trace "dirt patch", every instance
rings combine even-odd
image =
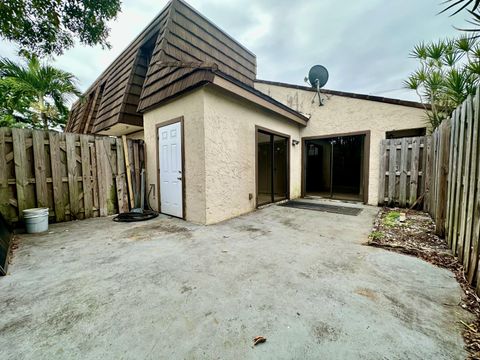
[[[355,293],[362,296],[367,298],[373,301],[376,301],[378,298],[376,292],[370,289],[364,288],[359,288],[355,290]]]
[[[185,227],[176,225],[168,222],[157,224],[150,226],[139,226],[125,231],[121,234],[127,239],[132,240],[150,240],[153,238],[158,237],[161,233],[166,234],[175,234],[180,235],[186,238],[190,238],[191,234],[189,229]]]
[[[333,327],[328,324],[323,322],[319,322],[316,326],[313,327],[313,333],[314,337],[319,344],[323,342],[335,341],[339,339],[339,334],[337,330]]]
[[[7,323],[0,327],[0,333],[14,332],[29,326],[31,323],[32,318],[31,315],[26,315],[20,318]]]
[[[264,236],[266,235],[270,232],[269,231],[264,229],[255,227],[251,225],[243,225],[238,227],[239,230],[254,234],[256,235],[253,237]]]
[[[463,289],[464,295],[459,306],[475,315],[475,320],[472,324],[461,323],[464,327],[463,335],[465,342],[465,347],[469,354],[469,359],[480,359],[480,299],[476,294],[475,289],[467,282],[463,267],[453,255],[445,240],[435,235],[435,224],[427,213],[413,210],[383,208],[379,213],[375,221],[373,230],[370,235],[368,245],[378,247],[397,252],[418,257],[434,265],[451,270],[454,274],[456,279]]]

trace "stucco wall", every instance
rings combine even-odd
[[[370,130],[370,149],[369,170],[368,203],[374,205],[378,204],[378,189],[380,149],[380,141],[385,138],[387,131],[426,127],[424,111],[417,108],[332,95],[323,95],[326,104],[320,108],[317,98],[314,104],[311,103],[314,92],[309,91],[256,82],[255,88],[298,111],[311,116],[307,126],[300,131],[301,137],[331,135]]]
[[[298,125],[235,96],[219,90],[212,86],[205,88],[205,114],[204,123],[205,129],[206,201],[206,223],[213,223],[245,213],[255,209],[256,187],[256,154],[255,125],[291,136],[291,140],[300,140],[300,131]],[[299,145],[293,147],[290,142],[290,197],[295,198],[301,196],[301,149]],[[251,193],[253,198],[249,199]]]
[[[144,131],[142,130],[137,132],[135,132],[127,135],[125,136],[129,139],[136,140],[144,140]]]
[[[163,123],[182,116],[184,117],[184,140],[185,162],[184,166],[185,198],[185,218],[189,221],[200,223],[206,223],[205,208],[205,159],[204,154],[205,150],[204,145],[204,90],[201,88],[175,99],[175,101],[170,102],[144,114],[144,137],[147,155],[147,192],[151,184],[155,184],[155,197],[150,196],[150,202],[153,208],[158,210],[158,190],[157,175],[158,171],[157,156],[157,142],[156,125]]]

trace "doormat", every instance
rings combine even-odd
[[[326,212],[339,214],[344,215],[356,216],[360,214],[362,210],[361,208],[349,207],[334,205],[322,204],[311,202],[307,202],[295,200],[292,200],[285,203],[278,205],[281,206],[293,208]]]

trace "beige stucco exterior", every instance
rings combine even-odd
[[[368,186],[368,204],[374,205],[378,204],[378,191],[380,151],[380,141],[386,137],[386,132],[390,131],[426,127],[425,111],[418,108],[334,95],[322,95],[325,101],[324,106],[319,107],[318,98],[311,104],[315,92],[263,83],[256,83],[255,88],[265,93],[280,102],[310,117],[307,126],[301,129],[300,133],[301,137],[308,137],[341,134],[355,132],[370,131],[370,148]]]
[[[155,188],[154,195],[151,195],[149,200],[151,205],[155,210],[159,210],[159,185],[157,181],[158,169],[157,142],[157,126],[177,118],[183,117],[183,123],[185,160],[184,167],[185,197],[185,218],[190,221],[200,223],[206,223],[205,209],[206,205],[205,174],[204,107],[204,89],[200,88],[162,106],[144,114],[144,136],[147,158],[147,190],[153,184]]]
[[[150,204],[158,211],[158,204],[157,126],[180,117],[184,118],[185,184],[185,218],[189,221],[206,224],[215,223],[254,210],[256,206],[255,126],[260,126],[289,136],[293,139],[299,140],[300,130],[298,125],[247,101],[212,86],[197,89],[169,103],[144,114],[144,137],[147,155],[147,171],[148,189],[152,183],[155,187],[155,196],[150,195]],[[301,150],[299,146],[294,147],[290,146],[290,198],[300,197]]]
[[[424,112],[420,109],[411,107],[325,94],[325,106],[319,107],[318,102],[311,104],[313,92],[257,82],[257,89],[290,107],[310,117],[307,127],[301,125],[214,85],[205,85],[144,114],[144,136],[147,154],[147,189],[152,183],[156,190],[150,196],[151,206],[158,210],[158,200],[157,127],[176,118],[182,117],[184,126],[185,184],[185,218],[189,221],[206,224],[215,223],[254,210],[256,206],[256,126],[286,135],[300,142],[296,147],[289,141],[289,198],[301,197],[302,171],[301,139],[307,137],[333,135],[366,131],[370,132],[370,151],[368,175],[368,203],[374,205],[378,202],[378,181],[380,140],[385,138],[386,131],[425,127]]]
[[[256,147],[255,132],[257,126],[290,136],[292,139],[299,140],[300,134],[300,126],[258,106],[213,87],[207,87],[205,93],[205,153],[206,175],[206,211],[207,223],[213,223],[251,211],[256,208]],[[298,198],[301,194],[301,150],[299,145],[293,147],[290,140],[289,148],[290,154],[290,198]],[[248,199],[251,193],[253,199]]]

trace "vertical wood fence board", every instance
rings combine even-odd
[[[420,139],[416,137],[412,139],[411,165],[410,176],[410,181],[409,185],[410,189],[409,205],[412,206],[417,199],[418,195],[418,179],[419,181],[418,174],[419,170],[420,152]]]
[[[75,134],[68,133],[65,134],[66,140],[67,169],[68,178],[68,182],[70,209],[70,216],[72,220],[78,218],[79,209],[78,202],[78,185],[76,175],[76,166],[77,164],[75,154],[76,156],[75,145]]]
[[[140,180],[140,158],[138,142],[133,142],[135,143],[131,143],[131,145],[133,149],[134,171],[135,181],[135,192],[137,195],[135,199],[135,206],[138,207],[140,206],[140,185],[141,187]]]
[[[6,159],[6,150],[5,137],[6,129],[4,128],[0,128],[0,187],[4,188],[8,186],[7,162]]]
[[[408,147],[407,138],[403,138],[401,141],[400,167],[399,199],[399,203],[400,207],[406,207],[406,196],[407,174],[407,165]]]
[[[467,275],[470,265],[470,255],[472,251],[472,233],[474,210],[475,193],[476,183],[476,171],[478,159],[477,156],[478,122],[474,108],[473,99],[469,98],[470,104],[470,115],[471,131],[469,132],[470,138],[468,152],[468,156],[466,162],[466,181],[465,179],[466,195],[465,224],[465,236],[464,259],[464,265]]]
[[[92,163],[91,162],[92,182],[92,186],[93,206],[95,210],[93,213],[94,217],[100,216],[99,207],[99,197],[98,193],[99,191],[98,184],[97,161],[95,146],[95,139],[93,136],[89,136],[89,140],[93,142],[89,144],[90,152],[90,156]]]
[[[469,97],[466,101],[467,116],[466,119],[466,130],[463,154],[464,158],[464,165],[462,168],[461,180],[462,186],[462,204],[460,210],[459,218],[460,224],[459,223],[460,231],[458,244],[460,244],[458,256],[459,260],[464,263],[465,248],[469,246],[467,239],[465,238],[466,228],[468,200],[469,180],[470,165],[471,143],[473,124],[473,120],[471,98]]]
[[[435,165],[436,161],[437,137],[438,130],[435,130],[432,135],[432,142],[430,150],[431,150],[430,156],[428,158],[428,179],[434,179],[434,173]],[[435,200],[435,181],[429,181],[429,194],[428,201],[426,204],[426,212],[431,212],[434,216],[434,212],[432,204]]]
[[[424,184],[425,182],[424,195],[424,208],[425,210],[429,207],[430,199],[431,175],[432,163],[432,156],[431,152],[432,148],[432,137],[427,137],[424,157],[425,161],[424,162],[425,166],[424,171],[425,175]]]
[[[477,279],[475,275],[477,271],[478,257],[478,246],[480,231],[480,195],[479,191],[480,181],[480,167],[478,163],[480,160],[480,91],[477,91],[474,101],[473,116],[474,120],[472,140],[472,159],[471,163],[472,167],[471,172],[470,188],[469,192],[470,196],[469,205],[469,221],[471,221],[471,226],[467,227],[468,232],[466,236],[471,239],[470,258],[466,277],[470,283],[474,283]]]
[[[123,146],[121,139],[117,138],[116,143],[117,152],[116,150],[117,160],[117,174],[116,179],[117,191],[118,205],[119,213],[124,213],[129,211],[128,200],[128,193],[126,179],[126,171]]]
[[[90,154],[89,142],[87,136],[80,136],[80,145],[82,164],[81,163],[82,169],[83,186],[84,198],[84,214],[85,218],[91,218],[93,215],[92,185],[91,163]]]
[[[452,177],[451,175],[452,182],[450,198],[451,198],[451,211],[449,225],[449,235],[451,247],[455,255],[456,244],[455,221],[458,210],[457,205],[458,199],[456,190],[457,188],[458,159],[459,153],[460,131],[461,125],[461,108],[457,108],[455,124],[455,136],[453,144],[454,149],[453,152],[454,159],[453,157]]]
[[[115,213],[116,209],[116,187],[114,181],[114,173],[115,169],[113,168],[112,159],[111,143],[111,139],[107,137],[103,138],[104,161],[103,168],[105,178],[105,182],[107,198],[107,214],[110,215]]]
[[[60,149],[60,138],[58,133],[54,132],[49,132],[49,139],[51,160],[53,191],[55,211],[55,217],[57,222],[65,221],[65,208],[63,203],[63,199],[62,188],[63,187],[62,180]]]
[[[435,181],[437,184],[436,192],[437,192],[435,208],[436,208],[435,218],[436,230],[436,235],[443,237],[445,234],[445,225],[447,201],[447,180],[449,169],[449,158],[450,136],[450,120],[446,120],[441,124],[440,131],[439,163],[438,161],[437,175]]]
[[[12,133],[14,156],[15,171],[17,196],[18,214],[19,219],[22,220],[23,219],[23,215],[22,211],[27,208],[26,200],[25,195],[25,189],[28,184],[28,182],[25,171],[26,167],[26,151],[25,136],[25,132],[20,129],[13,128]]]
[[[447,183],[448,181],[447,190],[447,210],[445,227],[447,243],[451,248],[452,240],[451,235],[453,208],[454,200],[452,188],[453,188],[453,182],[456,165],[454,161],[455,151],[457,130],[458,116],[458,111],[456,110],[452,113],[451,124],[450,142],[449,151],[449,169]]]
[[[0,210],[6,219],[9,212],[10,189],[9,191],[8,180],[7,166],[6,153],[7,149],[6,148],[5,138],[6,130],[5,128],[0,128]]]
[[[106,156],[104,147],[102,139],[96,139],[95,142],[96,162],[97,176],[98,190],[99,208],[99,212],[100,216],[108,216],[107,191],[106,167],[105,169],[106,159],[105,161]]]
[[[432,213],[433,217],[435,217],[436,211],[435,205],[437,198],[437,182],[433,180],[437,177],[438,159],[438,149],[440,145],[439,142],[439,129],[437,128],[433,135],[432,150],[433,154],[432,158],[430,174],[430,179],[432,180],[430,193],[431,193],[430,201],[428,210]]]
[[[394,203],[395,196],[396,172],[396,146],[394,141],[390,141],[389,158],[389,170],[388,193],[388,199],[389,197],[388,205],[393,205]]]
[[[133,187],[131,169],[131,164],[129,150],[128,142],[126,136],[124,136],[126,135],[122,136],[122,140],[124,152],[125,163],[127,180],[127,184],[129,200],[130,207],[135,208]]]
[[[461,109],[461,115],[460,119],[458,153],[457,164],[457,168],[455,190],[455,196],[457,200],[457,210],[454,217],[453,230],[454,241],[453,243],[454,247],[452,249],[455,256],[459,252],[461,246],[462,255],[463,257],[463,244],[459,243],[458,239],[460,231],[460,213],[462,194],[462,183],[463,163],[464,141],[465,130],[466,120],[466,105],[464,102]]]
[[[476,271],[472,266],[469,270],[468,279],[472,278],[472,281],[476,281],[477,286],[476,289],[478,294],[480,294],[480,257],[479,253],[480,249],[479,242],[480,244],[480,164],[477,168],[476,191],[475,207],[474,212],[473,236],[472,241],[474,245],[473,252],[477,258],[476,264]],[[480,156],[480,139],[478,139],[478,144],[479,146],[477,154]],[[479,121],[480,119],[480,113],[476,120]],[[471,270],[473,274],[469,274]],[[480,108],[480,106],[476,109]]]
[[[387,149],[386,141],[385,139],[381,141],[380,146],[380,156],[381,154],[380,165],[379,177],[378,204],[382,206],[385,202],[385,180],[386,164],[388,160],[387,157],[388,156]]]
[[[35,181],[37,204],[38,207],[49,207],[48,196],[46,174],[45,147],[45,143],[44,139],[45,133],[42,131],[34,130],[32,133],[34,164]]]

